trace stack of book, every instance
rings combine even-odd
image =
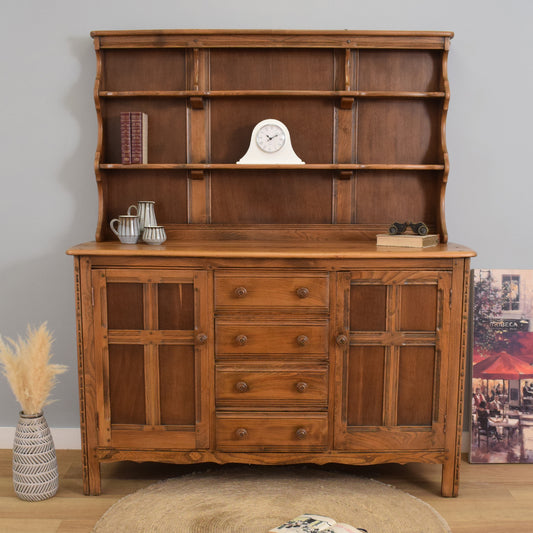
[[[123,165],[136,164],[146,164],[148,161],[148,144],[147,140],[148,134],[148,117],[146,113],[140,112],[120,112],[120,119],[121,143],[121,161]]]
[[[410,234],[393,235],[389,234],[377,234],[377,246],[401,247],[422,248],[439,245],[439,235],[437,234],[420,235]]]

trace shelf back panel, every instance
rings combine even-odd
[[[210,51],[210,90],[310,90],[308,89],[329,91],[334,90],[334,51],[327,49],[216,49]]]
[[[141,200],[150,200],[155,201],[155,212],[157,221],[159,225],[172,224],[187,224],[187,176],[185,171],[174,171],[114,170],[105,173],[104,180],[104,187],[107,200],[107,210],[104,216],[106,221],[104,229],[108,239],[115,240],[116,238],[109,228],[109,224],[112,219],[126,213],[129,206]]]
[[[148,114],[148,163],[166,163],[187,160],[187,133],[186,100],[173,100],[169,102],[162,99],[152,98],[137,98],[122,98],[106,100],[102,103],[102,112],[104,139],[103,148],[103,158],[106,163],[121,163],[121,145],[120,112],[142,112]]]
[[[395,221],[411,221],[415,222],[422,221],[429,225],[437,225],[436,214],[438,210],[440,198],[440,181],[438,172],[426,171],[358,171],[357,175],[356,192],[356,219],[358,224],[389,224]]]
[[[211,180],[211,220],[213,224],[330,224],[332,220],[332,180],[330,172],[291,171],[290,176],[267,171],[255,171],[251,170],[244,173],[218,172]]]
[[[240,100],[221,98],[212,101],[210,105],[211,115],[211,154],[212,162],[221,163],[235,163],[244,155],[249,146],[252,132],[255,125],[264,119],[271,118],[279,120],[285,124],[289,130],[292,145],[297,155],[307,163],[331,163],[332,159],[334,138],[334,104],[326,99],[308,98],[297,99],[281,98],[257,98]]]
[[[395,101],[369,100],[358,102],[358,108],[357,137],[358,141],[357,154],[358,162],[366,164],[376,163],[397,164],[442,164],[441,118],[442,112],[442,103],[438,101],[397,100]]]
[[[442,66],[442,53],[438,51],[372,50],[361,50],[353,53],[356,54],[358,89],[364,91],[423,91],[432,92],[442,90],[441,70]]]
[[[103,51],[104,55],[101,90],[110,91],[177,91],[186,89],[186,61],[185,50],[167,49],[112,49]]]

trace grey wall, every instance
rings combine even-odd
[[[455,32],[448,66],[453,99],[448,117],[447,138],[451,161],[446,210],[450,240],[471,246],[479,253],[472,266],[487,268],[533,268],[533,249],[529,229],[533,183],[530,166],[533,116],[530,96],[533,92],[531,24],[533,20],[533,3],[529,0],[335,0],[196,0],[185,3],[174,0],[2,0],[0,7],[0,162],[2,230],[0,252],[0,335],[14,337],[24,332],[28,323],[36,325],[46,320],[55,337],[55,361],[71,366],[53,393],[58,401],[47,408],[47,419],[53,427],[77,427],[78,412],[72,259],[63,253],[69,246],[95,238],[97,200],[93,164],[96,136],[96,121],[92,96],[95,66],[90,30],[175,28],[449,30]],[[19,409],[4,378],[0,382],[0,426],[15,426]]]

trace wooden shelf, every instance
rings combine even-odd
[[[134,164],[126,165],[110,163],[103,163],[99,165],[99,170],[202,170],[278,170],[337,170],[341,171],[360,170],[442,170],[445,168],[444,164],[353,164],[315,164],[293,165],[270,165],[266,164],[262,165],[226,164],[201,164],[197,163],[191,164],[180,163],[158,164]]]
[[[253,98],[274,97],[315,98],[319,97],[324,98],[405,98],[409,99],[426,98],[444,98],[448,95],[443,91],[433,91],[429,92],[421,91],[366,91],[362,90],[354,91],[321,91],[289,90],[239,90],[217,91],[126,91],[113,91],[99,90],[98,95],[103,98],[159,97],[174,98],[205,97],[211,98],[230,97],[248,97]]]

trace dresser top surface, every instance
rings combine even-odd
[[[243,241],[167,241],[164,245],[122,244],[118,242],[86,242],[70,248],[66,254],[77,256],[121,256],[222,258],[330,259],[377,259],[400,258],[459,258],[472,257],[477,254],[467,247],[453,243],[449,243],[423,248],[393,247],[377,246],[375,242],[358,242],[336,241],[320,242],[296,241],[286,242],[254,241],[247,240]]]

